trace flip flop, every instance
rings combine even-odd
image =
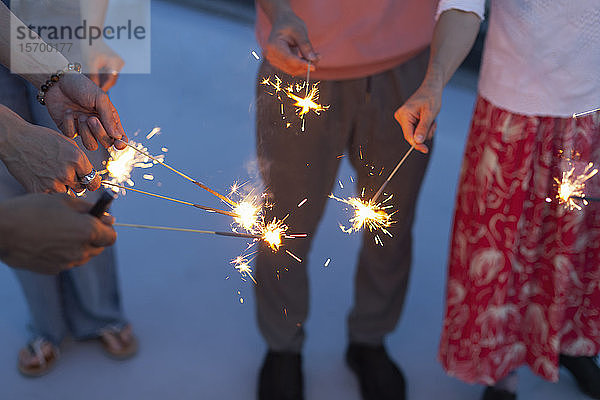
[[[117,360],[124,360],[130,358],[136,354],[138,349],[138,342],[132,331],[131,325],[128,324],[122,327],[109,326],[101,330],[98,339],[101,343],[104,351],[110,357]]]
[[[60,352],[56,346],[44,338],[40,337],[32,341],[24,348],[19,351],[18,370],[23,376],[30,377],[39,377],[48,373],[54,366],[59,358]],[[24,362],[26,357],[30,359],[36,356],[38,362],[33,364]]]

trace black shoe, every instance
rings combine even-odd
[[[405,380],[403,374],[400,370],[389,357],[383,346],[371,346],[351,343],[348,348],[346,354],[346,360],[348,365],[357,376],[359,382],[363,400],[404,400],[406,397]]]
[[[560,364],[569,370],[575,379],[581,391],[593,399],[600,399],[600,368],[596,362],[594,357],[589,357],[585,356],[575,357],[563,355],[560,355]]]
[[[516,394],[510,392],[506,390],[500,389],[490,386],[488,386],[484,392],[483,397],[482,395],[482,400],[516,400]]]
[[[302,357],[299,353],[269,351],[265,358],[260,372],[258,392],[258,400],[304,400],[303,388]]]

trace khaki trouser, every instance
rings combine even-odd
[[[257,255],[255,272],[258,283],[256,287],[257,317],[260,330],[270,348],[276,351],[301,351],[304,337],[303,326],[308,310],[307,254],[314,234],[335,181],[341,154],[346,153],[355,170],[358,193],[365,187],[365,199],[371,198],[410,146],[404,139],[401,129],[394,119],[394,112],[419,86],[425,74],[430,51],[426,50],[397,68],[365,78],[340,81],[321,81],[320,86],[320,103],[332,105],[329,110],[307,119],[305,133],[296,127],[286,128],[277,99],[267,93],[266,87],[260,84],[262,78],[276,74],[285,82],[301,82],[302,78],[292,78],[275,69],[266,62],[261,65],[257,81],[257,151],[261,173],[274,207],[268,213],[268,218],[289,216],[286,222],[292,232],[308,233],[310,238],[290,241],[285,246],[305,261],[297,263],[282,251],[274,253],[263,246]],[[348,320],[350,341],[367,344],[380,344],[387,333],[393,331],[401,314],[411,267],[412,228],[417,198],[429,159],[426,155],[414,152],[386,188],[386,193],[393,193],[394,223],[389,230],[394,237],[382,236],[385,246],[375,244],[374,233],[365,230],[356,274],[354,305]],[[287,120],[296,118],[291,106],[284,110]],[[301,208],[296,206],[305,198],[309,199]]]

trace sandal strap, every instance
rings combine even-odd
[[[46,355],[44,353],[43,348],[46,344],[51,346],[51,352],[57,355],[59,354],[59,349],[46,339],[42,337],[38,337],[32,341],[28,343],[27,347],[31,354],[32,354],[38,358],[40,367],[44,367],[47,363]]]

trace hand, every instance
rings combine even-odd
[[[54,274],[73,267],[87,263],[91,258],[100,254],[106,246],[112,245],[116,239],[116,234],[112,226],[112,217],[106,215],[102,221],[87,214],[92,207],[89,203],[63,195],[32,194],[11,199],[0,203],[0,257],[7,265],[45,274]]]
[[[394,117],[401,126],[405,139],[418,150],[424,153],[428,153],[429,149],[423,142],[433,137],[437,126],[435,120],[441,108],[442,95],[443,89],[443,80],[441,76],[434,74],[430,74],[415,93],[395,112]]]
[[[308,36],[307,29],[304,22],[290,10],[281,13],[275,18],[265,51],[266,58],[273,66],[291,75],[296,76],[306,74],[309,60],[311,63],[310,70],[315,71],[315,63],[319,62],[319,57],[314,50]]]
[[[95,151],[99,142],[105,149],[114,146],[121,151],[126,145],[120,142],[115,143],[115,140],[128,141],[122,127],[118,113],[106,94],[87,77],[77,73],[65,73],[58,82],[48,90],[45,99],[49,113],[59,128],[67,137],[72,138],[79,134],[85,147],[91,151]]]
[[[83,46],[85,65],[85,69],[90,80],[106,92],[116,84],[120,72],[124,65],[124,60],[115,52],[102,40],[96,40],[92,46]]]
[[[28,192],[37,193],[65,192],[68,187],[78,192],[88,189],[93,191],[99,188],[101,179],[99,175],[87,186],[80,185],[79,178],[89,174],[93,168],[87,157],[74,141],[51,129],[31,124],[22,119],[17,115],[5,109],[4,126],[6,130],[7,139],[3,141],[2,160],[11,174]]]

